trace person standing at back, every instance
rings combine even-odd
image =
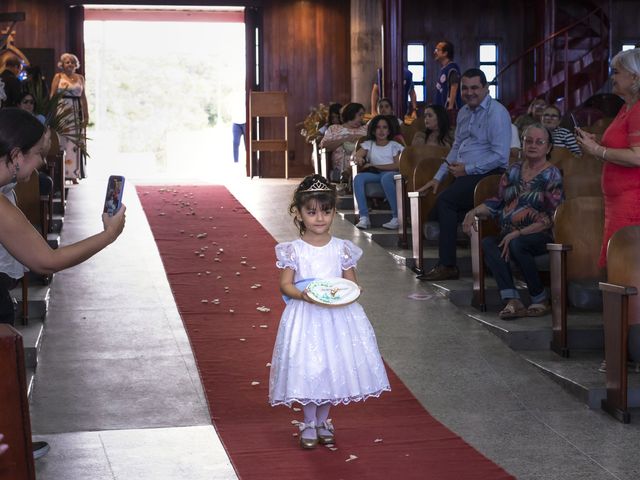
[[[437,265],[430,271],[417,277],[422,280],[432,281],[459,278],[459,272],[456,259],[456,244],[457,226],[467,212],[474,207],[473,198],[475,187],[482,178],[489,175],[503,173],[508,165],[511,141],[511,123],[508,111],[498,101],[491,98],[485,74],[480,69],[474,68],[466,71],[462,76],[461,85],[462,96],[466,104],[458,113],[454,144],[433,179],[417,190],[438,193],[439,184],[450,174],[454,177],[453,182],[438,197],[431,215],[436,217],[440,227],[439,244],[439,260]]]
[[[12,54],[6,57],[4,64],[4,68],[0,73],[0,80],[4,84],[5,100],[1,102],[1,107],[16,107],[21,93],[21,83],[19,79],[19,76],[22,70],[22,64],[19,58]]]
[[[462,106],[462,100],[459,88],[461,71],[459,66],[454,61],[454,47],[452,43],[448,41],[440,41],[436,46],[434,53],[434,57],[441,67],[435,86],[434,104],[441,105],[448,111],[459,110]]]

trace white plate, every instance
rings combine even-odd
[[[312,281],[306,288],[307,293],[311,300],[319,304],[329,306],[342,306],[347,305],[357,300],[360,295],[360,289],[357,284],[344,278],[337,277],[333,278]]]

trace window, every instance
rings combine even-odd
[[[624,51],[634,49],[636,44],[634,43],[623,43],[622,45],[622,49],[620,50]]]
[[[424,102],[426,99],[426,45],[423,43],[409,43],[406,47],[407,68],[412,74],[413,83],[417,102]]]
[[[498,70],[498,65],[499,55],[498,46],[496,43],[482,42],[479,47],[479,67],[484,73],[489,84],[489,92],[492,98],[499,99],[499,88],[496,77]]]

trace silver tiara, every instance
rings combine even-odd
[[[316,192],[327,191],[331,191],[330,187],[319,180],[316,180],[309,188],[302,190],[299,191],[302,192]]]

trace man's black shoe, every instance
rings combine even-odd
[[[436,265],[433,269],[426,273],[417,276],[418,279],[424,281],[435,281],[455,279],[459,279],[459,271],[457,266],[450,266]]]

